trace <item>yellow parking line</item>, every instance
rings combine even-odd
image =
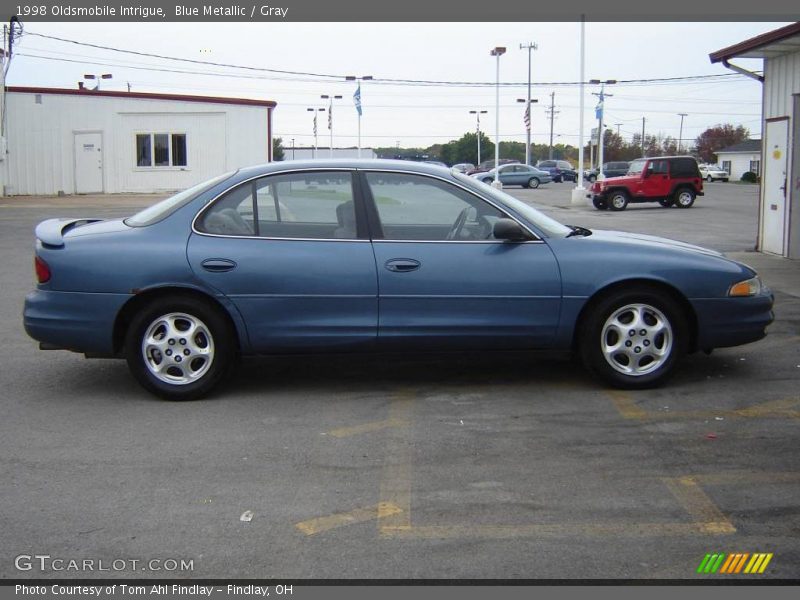
[[[647,418],[651,415],[637,405],[630,394],[626,392],[618,390],[610,390],[605,393],[611,400],[617,410],[623,418],[630,419],[643,419]]]
[[[382,535],[385,528],[406,529],[411,527],[411,503],[413,447],[410,431],[410,421],[416,392],[407,391],[396,395],[390,406],[388,421],[399,423],[395,433],[387,437],[386,454],[380,487],[380,504],[398,507],[399,511],[379,515],[378,528]]]
[[[693,481],[709,485],[729,485],[752,484],[787,483],[800,483],[800,472],[765,472],[733,471],[732,472],[699,474],[690,476]]]
[[[305,521],[295,524],[295,527],[307,535],[313,535],[336,528],[377,519],[402,512],[399,507],[385,503],[380,503],[373,506],[357,509],[347,512],[334,514]]]
[[[661,478],[665,484],[705,533],[723,534],[728,533],[735,533],[736,529],[730,521],[714,503],[699,485],[697,479],[691,476],[685,476],[678,478]]]
[[[329,435],[337,438],[341,438],[383,430],[389,428],[402,426],[404,424],[400,421],[386,420],[370,422],[354,426],[339,428],[328,432]]]

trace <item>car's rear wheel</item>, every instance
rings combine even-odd
[[[695,200],[696,195],[694,191],[690,189],[686,188],[681,188],[675,192],[674,199],[674,204],[680,208],[690,208],[693,204]]]
[[[688,336],[686,322],[679,305],[667,295],[646,287],[635,287],[631,289],[614,293],[597,303],[590,311],[582,325],[584,333],[580,342],[581,357],[588,370],[614,386],[629,389],[641,389],[659,385],[670,376],[677,362],[686,352]]]
[[[658,203],[663,207],[668,208],[674,205],[674,200],[670,198],[664,198],[659,200],[658,199]]]
[[[533,177],[528,180],[526,187],[534,189],[538,188],[540,184],[540,180],[537,178]]]
[[[710,183],[714,180],[713,179],[711,175],[709,175],[706,177],[706,181]]]
[[[608,207],[607,202],[596,197],[593,197],[592,200],[593,205],[596,209],[601,210],[606,210]]]
[[[597,177],[596,175],[589,175],[588,177],[588,181],[592,183],[593,183],[596,181]]]
[[[615,211],[620,211],[625,210],[628,204],[629,200],[627,193],[624,191],[620,190],[610,193],[608,199],[608,205],[610,210]]]
[[[131,373],[144,388],[156,395],[169,400],[190,400],[204,396],[225,379],[234,365],[237,349],[232,328],[219,310],[206,301],[193,297],[184,297],[175,295],[157,299],[143,307],[133,318],[127,333],[125,344],[125,354]]]

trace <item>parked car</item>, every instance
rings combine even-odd
[[[730,175],[728,171],[717,165],[700,165],[699,168],[701,177],[708,182],[719,181],[728,182]]]
[[[571,181],[577,181],[577,172],[573,166],[568,161],[560,160],[544,160],[538,162],[536,166],[538,168],[547,171],[551,176],[554,182]]]
[[[629,203],[648,202],[658,202],[664,207],[676,206],[680,208],[690,208],[694,203],[696,197],[704,195],[703,183],[697,163],[692,156],[645,158],[632,161],[626,176],[593,182],[588,195],[596,208],[600,210],[609,209],[615,211],[625,210]]]
[[[606,178],[619,177],[627,175],[630,163],[626,161],[618,161],[616,162],[608,162],[603,165],[603,173]],[[584,178],[592,183],[597,180],[598,169],[584,170]]]
[[[508,164],[499,166],[499,174],[498,178],[503,185],[517,185],[527,188],[538,188],[540,184],[548,183],[552,180],[550,174],[547,172],[531,166],[520,164]],[[485,183],[490,184],[495,180],[495,168],[489,171],[472,175],[475,178]]]
[[[472,175],[476,173],[487,172],[494,168],[495,164],[494,158],[493,159],[483,161],[477,166],[472,170],[465,173],[468,175]],[[498,163],[499,165],[512,164],[520,164],[520,161],[513,159],[499,159]]]
[[[24,328],[45,349],[67,349],[93,357],[124,357],[135,379],[151,393],[180,401],[205,395],[227,378],[240,355],[322,352],[450,350],[544,350],[550,355],[578,355],[590,372],[614,386],[639,389],[663,383],[685,354],[760,340],[772,319],[773,296],[751,268],[710,250],[657,237],[563,225],[526,204],[471,177],[427,165],[403,161],[317,159],[251,167],[215,177],[124,219],[78,218],[49,219],[36,226],[35,273],[39,284],[25,299]]]
[[[457,170],[457,171],[462,173],[466,173],[475,169],[475,165],[468,163],[456,163],[452,168]]]

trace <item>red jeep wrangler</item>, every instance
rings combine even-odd
[[[631,162],[627,175],[598,181],[591,186],[589,195],[595,207],[599,210],[609,209],[615,211],[624,210],[630,202],[658,202],[664,207],[678,206],[680,208],[688,208],[692,206],[696,197],[704,195],[702,179],[696,159],[688,156],[644,158]]]

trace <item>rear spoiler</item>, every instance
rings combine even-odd
[[[38,224],[35,229],[35,236],[40,242],[46,246],[55,248],[64,246],[64,240],[63,236],[69,231],[77,227],[91,223],[101,221],[104,219],[90,218],[56,218],[46,220]]]

